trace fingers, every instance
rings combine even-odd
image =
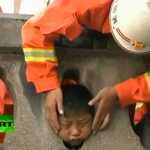
[[[94,118],[92,129],[93,129],[95,135],[99,130],[100,128],[101,130],[105,128],[109,123],[110,116],[110,112],[109,114],[104,106],[105,102],[106,101],[103,101],[101,100],[98,107],[96,114]]]
[[[88,104],[91,106],[95,104],[99,101],[100,101],[101,97],[101,94],[100,93],[96,95]]]
[[[50,106],[46,108],[47,113],[47,117],[51,126],[57,135],[59,129],[59,125],[57,117],[56,108],[56,106]]]
[[[99,112],[98,116],[100,114],[100,116],[97,117],[100,117],[95,119],[97,119],[95,125],[92,126],[94,126],[93,129],[93,133],[96,134],[100,129],[102,131],[103,130],[109,125],[110,117],[110,113],[107,114],[106,111],[102,110],[101,112],[103,112],[101,114]]]
[[[47,94],[46,103],[46,109],[47,117],[49,121],[50,125],[54,130],[57,134],[58,132],[59,128],[58,117],[57,119],[58,113],[57,115],[57,110],[58,108],[58,112],[61,114],[63,114],[62,96],[62,92],[61,89],[58,88],[58,89],[53,90],[48,92]]]
[[[92,128],[94,130],[94,134],[96,132],[98,127],[99,127],[99,123],[100,125],[101,123],[102,109],[100,105],[99,106],[96,112],[93,123]]]
[[[99,128],[99,123],[101,115],[102,115],[102,110],[101,105],[99,105],[95,115],[93,123],[92,128],[94,131],[94,135],[97,131],[98,126]],[[97,103],[98,101],[100,104],[101,98],[101,92],[97,94],[89,103],[90,107],[91,106]]]
[[[60,100],[57,100],[57,108],[60,114],[62,115],[63,113],[63,107],[62,98],[58,99]]]
[[[110,120],[110,113],[108,113],[104,119],[104,120],[99,129],[101,130],[101,131],[106,129],[108,127]]]

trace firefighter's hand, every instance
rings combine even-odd
[[[62,92],[60,88],[58,89],[52,90],[47,93],[46,104],[46,112],[47,118],[50,124],[50,125],[54,130],[57,135],[59,129],[59,125],[57,115],[57,109],[59,113],[62,114],[63,114],[63,110],[62,97]]]
[[[89,105],[94,105],[98,103],[98,108],[94,118],[93,125],[92,127],[95,134],[96,133],[102,128],[105,128],[106,124],[107,126],[109,122],[110,112],[116,101],[118,96],[117,97],[117,93],[114,87],[109,87],[111,88],[105,88],[100,91],[89,103]]]

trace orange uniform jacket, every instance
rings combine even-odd
[[[85,25],[87,28],[103,32],[104,33],[110,33],[109,18],[109,12],[111,4],[113,0],[69,0],[57,0],[50,4],[47,8],[30,19],[25,23],[22,29],[22,33],[23,49],[27,66],[26,74],[28,82],[33,82],[36,88],[37,93],[42,92],[48,91],[54,89],[59,88],[60,86],[55,68],[58,66],[57,58],[55,53],[54,42],[60,35],[64,35],[70,40],[74,39],[81,34],[82,30],[81,25]],[[116,87],[118,94],[123,106],[126,106],[133,103],[140,102],[148,102],[148,98],[150,97],[150,93],[144,75],[135,79],[131,79],[124,83],[118,84]],[[127,87],[130,86],[133,85],[132,89]]]
[[[0,115],[13,115],[13,109],[14,111],[13,102],[12,100],[7,92],[5,85],[1,79],[0,82]],[[7,133],[0,133],[0,145],[3,144],[6,134]]]
[[[124,82],[117,84],[115,87],[117,91],[118,95],[119,98],[123,107],[127,106],[131,104],[135,104],[136,102],[136,107],[135,111],[134,120],[135,125],[142,119],[145,114],[150,112],[150,108],[148,103],[150,103],[150,71],[134,79],[130,79]]]

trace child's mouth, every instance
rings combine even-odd
[[[72,145],[78,145],[82,143],[84,141],[80,139],[74,139],[76,140],[71,140],[69,143]]]

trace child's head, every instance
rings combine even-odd
[[[89,90],[85,87],[81,85],[64,85],[63,87],[62,85],[63,98],[64,116],[60,115],[58,117],[60,125],[60,127],[59,136],[61,137],[65,144],[67,144],[70,149],[72,148],[76,148],[81,145],[84,141],[85,140],[91,135],[92,131],[92,123],[94,115],[94,106],[89,106],[88,103],[93,97]]]

